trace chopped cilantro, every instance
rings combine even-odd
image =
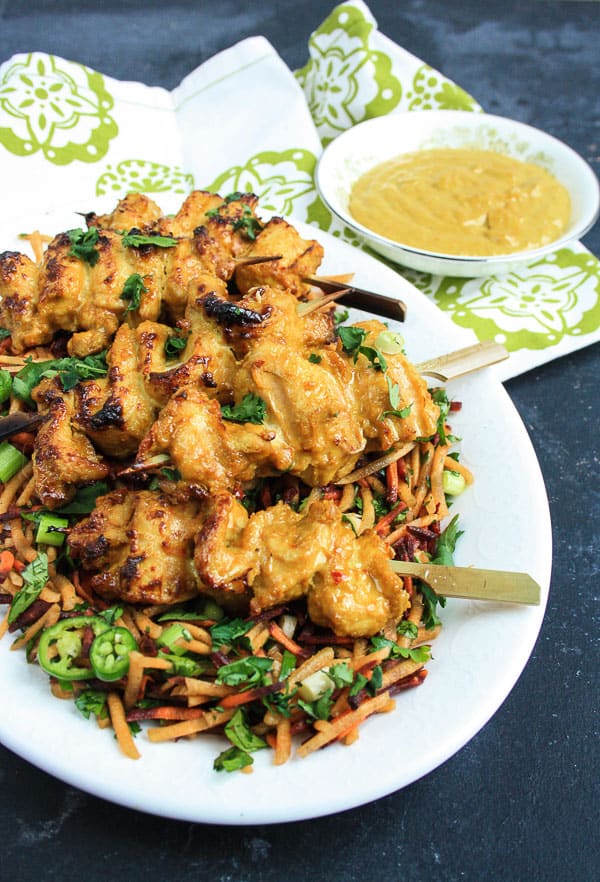
[[[271,669],[273,664],[273,660],[266,657],[249,656],[219,667],[217,673],[216,678],[217,682],[225,685],[251,687],[263,684],[264,677]]]
[[[106,353],[102,352],[96,355],[89,355],[82,359],[71,357],[35,362],[29,356],[26,360],[25,366],[13,377],[13,392],[16,397],[29,404],[33,404],[31,397],[32,390],[45,378],[59,377],[64,391],[69,391],[81,380],[103,376],[107,374]]]
[[[215,758],[213,765],[214,770],[232,772],[246,767],[253,764],[252,756],[237,747],[233,746],[224,751]]]
[[[253,626],[252,621],[245,621],[240,618],[236,618],[232,620],[225,619],[212,626],[210,630],[213,648],[215,650],[220,650],[223,646],[234,645],[244,639],[246,634]]]
[[[66,233],[71,243],[69,255],[89,264],[95,266],[99,258],[99,253],[95,247],[98,242],[99,236],[97,228],[92,226],[86,231],[80,228],[70,230]]]
[[[426,661],[430,658],[429,646],[424,646],[413,648],[402,647],[390,640],[382,636],[377,635],[371,638],[371,644],[374,650],[378,650],[388,646],[390,653],[390,658],[405,658],[421,663]]]
[[[268,745],[264,740],[253,733],[248,724],[243,710],[239,707],[234,714],[224,727],[225,734],[234,746],[245,752],[250,753],[267,747]]]
[[[234,422],[242,423],[263,424],[266,413],[266,405],[263,399],[252,393],[247,393],[239,403],[232,405],[221,405],[221,411],[223,419]]]
[[[89,719],[92,714],[101,719],[106,718],[108,713],[106,704],[107,698],[107,693],[91,689],[85,689],[75,700],[75,705],[85,718]]]
[[[321,356],[315,353],[311,353],[308,357],[308,362],[316,364],[320,364],[322,360]]]
[[[137,248],[142,246],[149,245],[164,248],[173,247],[177,245],[177,239],[172,237],[157,235],[145,235],[131,231],[130,233],[123,235],[122,241],[123,247],[133,247]]]
[[[97,498],[108,493],[109,489],[108,484],[100,481],[84,486],[78,489],[73,500],[55,511],[56,514],[63,515],[80,515],[89,514],[95,507]]]
[[[23,587],[13,596],[8,616],[8,623],[11,624],[36,601],[49,579],[47,554],[39,551],[37,557],[25,567],[21,575],[24,583]]]
[[[164,352],[166,360],[172,360],[178,357],[179,353],[186,347],[187,341],[187,337],[183,337],[178,333],[169,336],[165,342],[164,347]]]
[[[311,718],[319,720],[324,720],[328,719],[331,713],[333,688],[326,690],[316,701],[308,702],[298,698],[298,704]]]
[[[403,636],[408,637],[412,640],[416,638],[418,634],[418,626],[414,622],[406,620],[401,620],[398,624],[396,629],[399,636]]]
[[[139,309],[141,302],[142,294],[147,292],[142,275],[135,273],[128,277],[124,284],[123,290],[120,296],[121,299],[127,302],[125,313]]]

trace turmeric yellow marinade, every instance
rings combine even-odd
[[[346,645],[384,634],[409,646],[421,623],[419,615],[408,642],[398,626],[417,609],[420,595],[387,566],[392,556],[432,556],[447,509],[440,490],[442,469],[454,473],[444,430],[448,399],[433,395],[384,324],[375,320],[339,326],[333,305],[306,312],[297,307],[319,295],[304,279],[316,273],[324,253],[318,241],[303,239],[282,217],[261,223],[253,194],[219,195],[195,190],[173,217],[166,217],[149,197],[131,193],[108,215],[87,214],[87,228],[60,233],[48,245],[39,264],[16,252],[0,254],[0,325],[4,330],[4,368],[13,374],[9,411],[36,410],[44,419],[32,438],[27,508],[68,519],[66,546],[71,576],[51,561],[49,586],[68,583],[81,603],[126,604],[126,623],[156,613],[209,595],[227,615],[274,622],[261,646],[281,639],[277,611],[303,603],[308,624]],[[386,466],[352,476],[358,468],[396,449],[399,456]],[[3,573],[14,626],[19,579]],[[19,568],[14,539],[6,527],[5,545]],[[78,501],[92,488],[100,488],[87,510]],[[48,549],[38,535],[30,559]],[[5,523],[9,525],[15,500],[7,498]]]

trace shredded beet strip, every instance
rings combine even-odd
[[[389,688],[390,696],[405,690],[419,686],[423,683],[428,673],[426,669],[420,669],[420,670],[393,684]]]
[[[298,644],[319,645],[328,645],[332,644],[346,646],[352,646],[354,642],[354,638],[339,637],[335,635],[318,635],[302,632],[297,637]]]
[[[8,627],[10,634],[19,629],[24,631],[28,627],[39,619],[47,610],[52,605],[48,602],[43,600],[36,600]]]
[[[141,721],[146,720],[164,720],[183,721],[201,718],[206,711],[201,708],[195,708],[177,707],[170,705],[165,706],[148,708],[135,708],[127,712],[126,717],[127,722]]]

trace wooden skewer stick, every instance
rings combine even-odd
[[[338,300],[351,289],[347,288],[343,288],[338,291],[335,291],[320,298],[300,303],[297,307],[297,314],[302,317],[320,309],[330,303]]]
[[[404,321],[406,316],[406,306],[403,301],[396,298],[353,286],[349,286],[344,282],[334,281],[330,278],[317,276],[303,277],[304,282],[320,288],[328,294],[337,290],[340,294],[339,299],[349,306],[368,311],[381,316],[399,321]]]
[[[484,341],[431,359],[414,366],[423,375],[431,377],[444,383],[469,373],[509,358],[509,353],[503,345],[492,341]]]
[[[154,470],[167,466],[170,462],[170,457],[166,454],[157,454],[157,455],[145,461],[140,462],[136,462],[129,466],[121,470],[117,473],[119,477],[125,477],[127,476]]]
[[[277,255],[267,256],[252,256],[236,258],[234,260],[236,265],[236,269],[242,266],[248,266],[268,262],[276,261],[282,258],[281,254]]]
[[[535,605],[540,605],[541,586],[525,573],[493,570],[398,561],[390,561],[391,568],[400,575],[412,576],[423,580],[440,595],[465,599],[495,601]]]

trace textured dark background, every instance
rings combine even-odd
[[[511,695],[480,734],[447,763],[412,786],[368,806],[323,819],[287,825],[240,828],[211,827],[164,820],[113,806],[52,779],[0,748],[0,880],[32,880],[209,880],[215,882],[427,880],[481,882],[592,882],[598,878],[598,609],[598,406],[599,350],[597,345],[511,380],[507,387],[531,435],[545,477],[553,518],[554,570],[547,616],[533,655]],[[570,144],[600,172],[600,3],[533,0],[402,0],[372,0],[370,6],[385,34],[461,84],[490,112],[511,116],[543,128]],[[269,0],[254,5],[236,0],[188,3],[153,0],[54,2],[50,0],[0,0],[0,61],[19,51],[42,50],[84,63],[114,77],[171,87],[206,58],[246,36],[263,33],[293,69],[305,63],[308,36],[330,11],[334,3]],[[583,241],[595,253],[600,255],[600,225]]]

